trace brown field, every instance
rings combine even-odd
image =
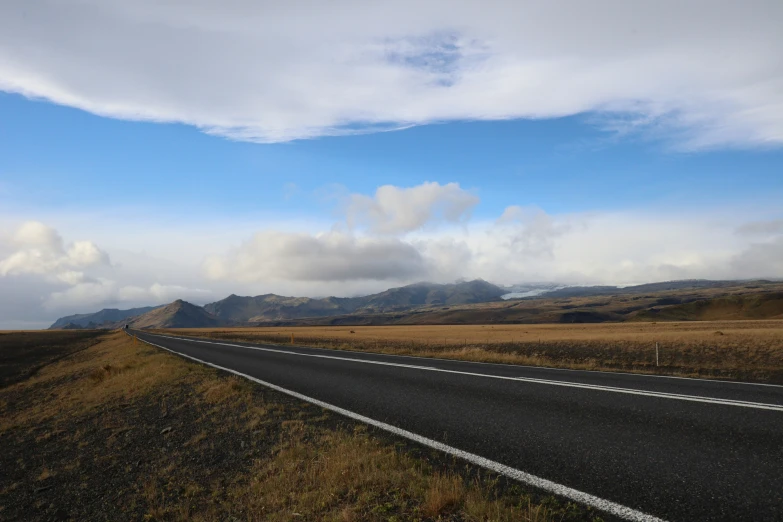
[[[736,321],[640,322],[585,324],[467,325],[289,327],[193,329],[171,330],[182,334],[217,338],[290,344],[292,334],[295,343],[341,349],[529,365],[639,372],[751,380],[767,382],[783,382],[783,320]],[[660,359],[656,367],[655,348],[657,342]]]
[[[538,494],[430,450],[424,449],[252,383],[182,359],[115,332],[91,333],[38,332],[24,335],[0,335],[0,354],[15,354],[14,360],[28,359],[9,370],[10,384],[0,385],[0,520],[331,520],[335,521],[384,520],[458,521],[501,520],[543,521],[554,520],[600,520],[594,511]]]

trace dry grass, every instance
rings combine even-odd
[[[53,471],[46,467],[45,466],[39,475],[38,474],[37,480],[39,481],[43,481],[55,475]]]
[[[6,444],[23,444],[46,456],[44,464],[21,452],[15,477],[1,491],[0,505],[22,510],[23,518],[52,518],[50,504],[19,497],[45,481],[48,493],[65,495],[58,504],[77,507],[99,485],[122,506],[123,517],[151,520],[486,520],[583,520],[592,518],[591,512],[546,497],[547,509],[531,501],[531,495],[515,485],[498,488],[496,478],[479,472],[458,472],[463,466],[437,454],[418,456],[418,451],[384,435],[380,438],[354,422],[336,419],[317,408],[160,351],[142,343],[134,344],[123,334],[108,334],[102,342],[50,365],[25,381],[0,389],[1,397],[23,397],[1,413],[0,434]],[[98,512],[77,517],[84,520],[105,518],[105,513]],[[77,493],[81,501],[71,501]]]
[[[330,348],[500,363],[712,377],[733,378],[783,383],[783,320],[745,321],[714,321],[670,323],[617,323],[554,325],[478,325],[309,327],[267,328],[178,329],[176,333],[214,338],[289,344],[292,333],[296,343]],[[656,343],[659,349],[659,366],[656,366],[655,351]]]
[[[506,496],[498,497],[493,490],[477,481],[471,482],[456,474],[435,472],[425,464],[389,448],[360,429],[353,433],[337,432],[324,432],[318,435],[315,443],[302,443],[309,435],[309,429],[303,424],[290,424],[283,440],[281,451],[268,462],[256,462],[252,481],[232,493],[251,509],[250,520],[343,520],[549,520],[546,510],[530,503],[527,497]]]
[[[83,351],[48,366],[32,377],[4,389],[4,394],[13,394],[15,390],[47,387],[50,393],[47,397],[26,408],[11,411],[0,420],[0,432],[15,426],[38,424],[67,415],[79,415],[113,401],[131,401],[147,395],[166,381],[175,381],[189,372],[179,360],[146,345],[132,346],[126,335],[114,334],[102,342]]]

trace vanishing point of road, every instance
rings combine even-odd
[[[687,521],[718,520],[783,520],[783,386],[600,372],[564,370],[339,351],[322,349],[155,335],[133,330],[139,339],[176,353],[252,379],[260,383],[457,456],[549,492],[596,507],[622,519]]]

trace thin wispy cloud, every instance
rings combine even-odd
[[[0,90],[38,97],[110,117],[138,120],[182,122],[211,133],[239,140],[270,142],[389,130],[441,121],[550,118],[583,113],[607,114],[606,129],[621,133],[648,132],[683,149],[772,146],[783,145],[783,37],[783,5],[776,0],[710,3],[695,1],[626,2],[620,0],[532,2],[339,2],[157,1],[84,0],[76,2],[35,2],[8,0],[0,4]]]

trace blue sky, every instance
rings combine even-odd
[[[111,208],[118,197],[135,206],[177,213],[193,211],[237,216],[260,213],[275,215],[320,218],[331,206],[328,196],[341,190],[371,194],[381,183],[412,187],[424,181],[455,182],[481,196],[474,217],[495,219],[499,210],[511,205],[535,205],[552,214],[646,208],[661,209],[683,205],[698,207],[755,205],[765,200],[770,204],[783,200],[783,151],[779,148],[712,150],[680,152],[671,143],[642,136],[622,138],[596,125],[589,114],[554,119],[440,123],[398,131],[267,144],[239,142],[208,135],[187,125],[121,121],[13,94],[0,94],[0,112],[3,116],[0,138],[0,169],[4,185],[3,206],[33,213],[36,206],[45,208],[94,206]]]
[[[242,0],[157,3],[151,0],[31,4],[13,0],[0,5],[0,327],[39,327],[66,313],[163,303],[180,297],[202,304],[230,294],[356,295],[421,280],[442,281],[479,277],[501,284],[550,280],[570,284],[629,284],[672,279],[783,277],[783,35],[783,3],[763,0],[721,5],[706,12],[699,1],[646,3],[557,1],[545,3],[466,2],[456,5],[442,1],[353,4],[347,0],[300,9],[297,2],[276,6]]]

